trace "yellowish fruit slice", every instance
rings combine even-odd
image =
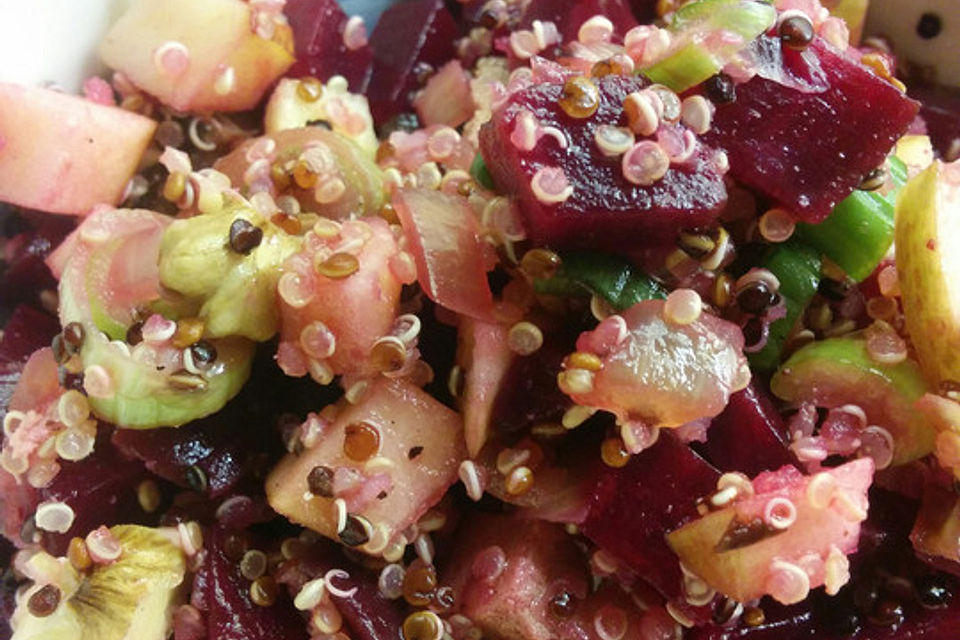
[[[45,585],[37,583],[29,588],[12,616],[13,640],[164,640],[169,634],[172,609],[180,602],[179,587],[184,578],[186,567],[182,551],[164,531],[133,525],[118,525],[109,530],[123,548],[120,558],[110,564],[98,565],[77,581],[69,579],[62,581],[63,596],[58,606],[49,616],[37,617],[30,612],[28,603],[31,597]],[[54,559],[41,551],[34,564],[46,560],[45,565],[72,570],[66,561]],[[43,574],[52,575],[48,569]]]
[[[906,324],[924,374],[935,385],[960,383],[960,288],[960,163],[946,164],[935,162],[905,185],[897,204],[895,230],[896,260]]]

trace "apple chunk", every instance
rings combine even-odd
[[[189,112],[238,111],[254,108],[269,87],[293,63],[291,31],[281,13],[271,15],[261,8],[258,13],[242,0],[136,0],[111,29],[100,45],[100,56],[108,66],[121,72],[136,85],[175,109]]]
[[[307,439],[305,451],[290,454],[273,469],[265,483],[269,504],[279,513],[324,535],[372,554],[381,554],[391,543],[402,542],[402,532],[438,501],[456,480],[458,467],[465,454],[461,421],[457,414],[405,380],[381,378],[371,383],[355,405],[344,400],[308,417],[301,430],[301,440]]]
[[[783,604],[793,604],[806,598],[810,589],[823,584],[828,595],[834,595],[849,580],[849,564],[846,555],[857,549],[861,523],[867,516],[867,493],[875,466],[870,458],[862,458],[808,477],[788,465],[777,471],[760,473],[751,483],[744,477],[723,476],[718,483],[718,491],[704,502],[718,509],[668,534],[667,541],[679,557],[687,577],[694,576],[721,593],[744,603],[768,594]]]
[[[28,208],[54,213],[84,215],[96,204],[118,204],[157,126],[155,121],[116,107],[102,105],[82,98],[47,89],[0,83],[0,199]]]
[[[907,328],[924,374],[936,385],[960,383],[960,360],[956,355],[960,349],[960,281],[955,277],[960,271],[960,163],[946,164],[935,162],[905,185],[898,200],[895,227],[896,264],[902,292],[902,301]]]

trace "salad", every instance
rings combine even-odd
[[[410,0],[388,7],[372,30],[333,0],[133,0],[97,49],[110,74],[85,80],[82,96],[0,82],[1,301],[8,316],[0,344],[2,414],[0,635],[18,640],[651,640],[955,638],[960,628],[960,262],[960,164],[939,126],[950,113],[906,95],[916,76],[891,42],[862,36],[868,2],[855,0]],[[924,12],[916,33],[936,38],[940,17]]]

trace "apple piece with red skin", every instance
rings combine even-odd
[[[241,111],[255,107],[265,92],[294,62],[291,30],[281,14],[255,14],[250,5],[240,0],[170,0],[160,3],[149,0],[136,0],[114,24],[101,43],[99,52],[104,63],[124,75],[132,83],[178,111],[199,113]]]
[[[806,478],[792,465],[758,475],[749,487],[743,478],[736,484],[721,487],[718,496],[729,490],[734,495],[719,508],[669,533],[666,539],[687,570],[719,592],[740,602],[747,602],[768,594],[783,604],[794,604],[805,599],[812,588],[824,584],[828,594],[835,594],[849,580],[849,554],[856,550],[862,521],[867,517],[867,491],[872,480],[874,466],[871,458],[862,458]]]
[[[365,552],[379,553],[438,501],[456,480],[458,467],[465,454],[461,421],[458,415],[404,379],[373,379],[355,405],[344,400],[310,416],[302,429],[303,433],[314,432],[314,438],[303,451],[289,454],[270,473],[266,482],[266,493],[271,507],[289,519],[337,541],[343,532],[338,526],[338,503],[342,504],[352,524],[362,517],[370,526],[366,541],[358,546],[357,539],[342,538]],[[370,437],[375,432],[369,458],[364,459],[350,443],[360,431]]]
[[[49,89],[28,87],[0,82],[0,199],[27,208],[58,214],[86,215],[98,204],[118,205],[157,126],[156,121],[117,107],[105,105]]]

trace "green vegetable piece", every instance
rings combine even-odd
[[[470,167],[470,173],[476,182],[485,188],[494,191],[495,187],[492,177],[490,175],[484,160],[481,154],[477,153]]]
[[[776,20],[776,10],[768,4],[749,0],[700,0],[686,5],[676,12],[669,28],[673,35],[673,44],[666,56],[639,71],[654,82],[666,85],[676,92],[681,92],[704,81],[717,73],[754,39],[766,31]],[[721,31],[736,37],[712,38],[708,36]]]
[[[667,291],[657,282],[641,272],[634,266],[620,257],[595,251],[576,251],[563,254],[561,265],[554,277],[534,280],[534,288],[537,293],[572,297],[593,294],[601,296],[617,310],[624,310],[643,300],[656,299],[665,299]]]
[[[93,394],[89,394],[90,407],[96,415],[122,428],[145,429],[166,426],[177,426],[217,412],[237,393],[249,377],[253,355],[253,343],[243,338],[230,338],[211,341],[217,351],[217,360],[201,377],[184,372],[158,371],[154,365],[136,360],[118,346],[110,342],[91,327],[88,327],[80,356],[85,369],[95,365],[103,368],[112,383],[113,393],[108,397],[97,397]]]
[[[774,246],[763,262],[763,266],[772,272],[780,282],[779,294],[783,297],[786,308],[785,317],[770,324],[768,341],[762,349],[748,355],[751,366],[757,371],[771,371],[779,364],[781,351],[786,340],[801,314],[817,291],[819,285],[821,270],[821,261],[819,252],[794,240]]]
[[[267,340],[276,333],[279,323],[279,314],[275,300],[277,283],[284,260],[299,249],[302,240],[267,222],[245,202],[226,197],[222,208],[214,212],[176,221],[165,231],[160,250],[160,280],[165,287],[195,302],[199,308],[198,316],[205,322],[206,335],[212,337],[241,336],[258,341]],[[263,231],[261,242],[245,253],[230,247],[231,226],[238,220],[244,220]]]
[[[853,403],[863,409],[870,424],[881,426],[893,436],[894,444],[893,464],[898,465],[923,457],[933,450],[935,430],[922,414],[913,408],[914,402],[929,390],[919,367],[912,359],[895,364],[878,364],[869,357],[864,338],[847,336],[814,342],[806,345],[793,354],[771,378],[771,389],[775,395],[790,402],[811,402],[818,406],[831,408]]]
[[[897,193],[906,181],[906,166],[898,159],[892,156],[889,163],[891,176],[895,188],[887,194],[857,190],[837,205],[827,219],[816,225],[804,223],[797,224],[795,234],[798,239],[815,248],[843,269],[850,277],[859,282],[871,274],[890,249],[894,235],[894,207]]]

